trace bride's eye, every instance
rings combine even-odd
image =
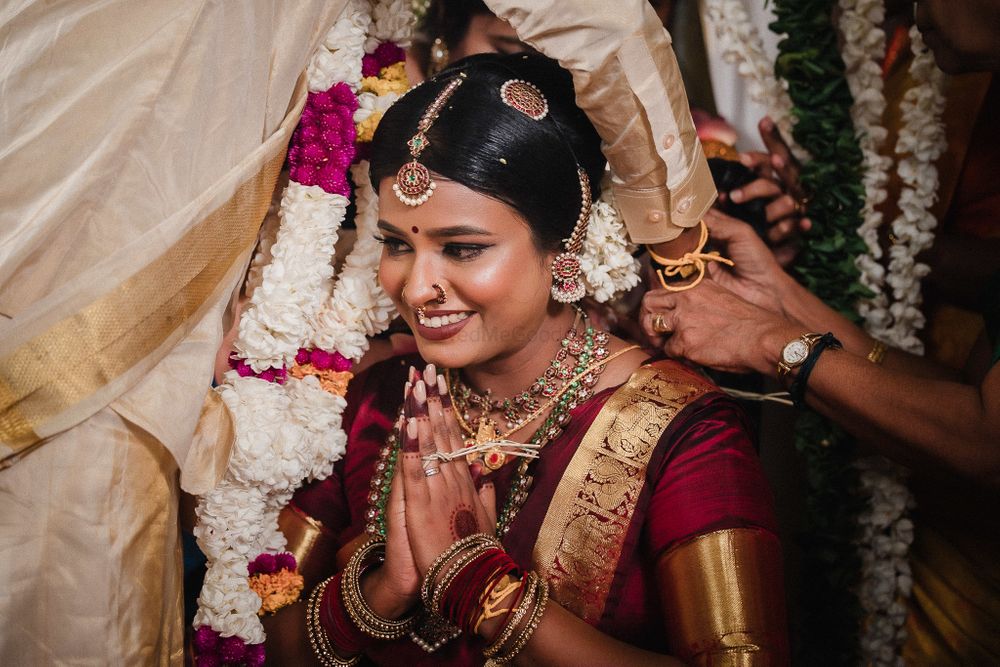
[[[393,256],[405,253],[410,248],[405,242],[398,238],[375,235],[376,241],[385,246],[390,256]]]
[[[474,259],[480,256],[490,246],[481,244],[468,244],[450,243],[445,245],[444,250],[445,254],[459,261],[466,261]]]

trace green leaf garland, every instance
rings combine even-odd
[[[857,322],[856,301],[868,293],[860,283],[855,258],[867,250],[857,233],[864,201],[863,158],[850,114],[852,99],[845,76],[832,15],[838,4],[830,0],[774,0],[776,21],[769,27],[785,37],[779,42],[775,73],[786,81],[793,106],[794,139],[812,156],[801,170],[801,185],[810,196],[809,215],[814,224],[797,262],[797,274],[805,286],[835,309]],[[799,633],[794,664],[813,665],[857,665],[859,658],[859,633],[862,611],[856,592],[860,576],[860,561],[855,544],[859,531],[858,516],[865,503],[859,495],[859,476],[853,464],[855,447],[852,438],[815,412],[804,412],[796,423],[796,447],[805,461],[807,490],[806,527],[800,539],[803,552],[801,597],[797,622]]]

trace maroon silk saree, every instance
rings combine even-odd
[[[706,647],[672,645],[667,630],[699,612],[666,606],[662,600],[687,599],[665,594],[656,574],[664,554],[701,536],[731,529],[748,529],[777,545],[771,497],[741,411],[732,401],[689,370],[674,362],[658,362],[648,375],[662,381],[671,407],[665,414],[640,391],[628,406],[615,402],[622,393],[608,388],[575,409],[564,433],[546,445],[535,465],[532,491],[502,542],[510,555],[523,568],[541,569],[553,584],[553,598],[608,635],[636,646],[662,653],[694,655]],[[380,363],[351,382],[344,422],[348,437],[347,451],[330,477],[299,490],[292,503],[314,519],[342,546],[358,536],[365,528],[370,478],[400,405],[408,366],[418,360],[399,358]],[[374,645],[366,653],[375,664],[483,664],[481,640],[462,636],[429,655],[408,639]],[[598,419],[612,420],[610,432],[618,432],[619,449],[628,453],[646,435],[650,443],[641,467],[622,468],[622,452],[588,458],[576,456],[585,436]],[[505,501],[515,466],[509,464],[489,477],[496,485],[498,507]],[[579,488],[559,482],[575,474],[583,480]],[[682,567],[676,558],[668,570],[661,569],[659,580]],[[621,503],[623,483],[633,485],[627,503]],[[718,616],[711,603],[702,606],[711,617]],[[599,591],[599,600],[588,598],[590,588]],[[567,504],[592,509],[565,511]],[[621,529],[607,533],[609,524],[617,524]],[[606,543],[617,545],[609,557]],[[625,425],[613,420],[628,415]]]

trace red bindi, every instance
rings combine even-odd
[[[419,229],[417,226],[413,226],[412,225],[411,230],[414,234],[418,234],[419,233]]]

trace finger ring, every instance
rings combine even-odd
[[[424,473],[426,477],[430,477],[438,474],[441,472],[439,466],[429,467],[424,469]]]
[[[797,215],[801,216],[805,215],[809,201],[808,197],[803,196],[794,199],[794,210]]]
[[[665,333],[669,331],[669,329],[664,321],[663,313],[659,312],[655,312],[652,317],[652,322],[651,322],[653,330],[658,333]]]

